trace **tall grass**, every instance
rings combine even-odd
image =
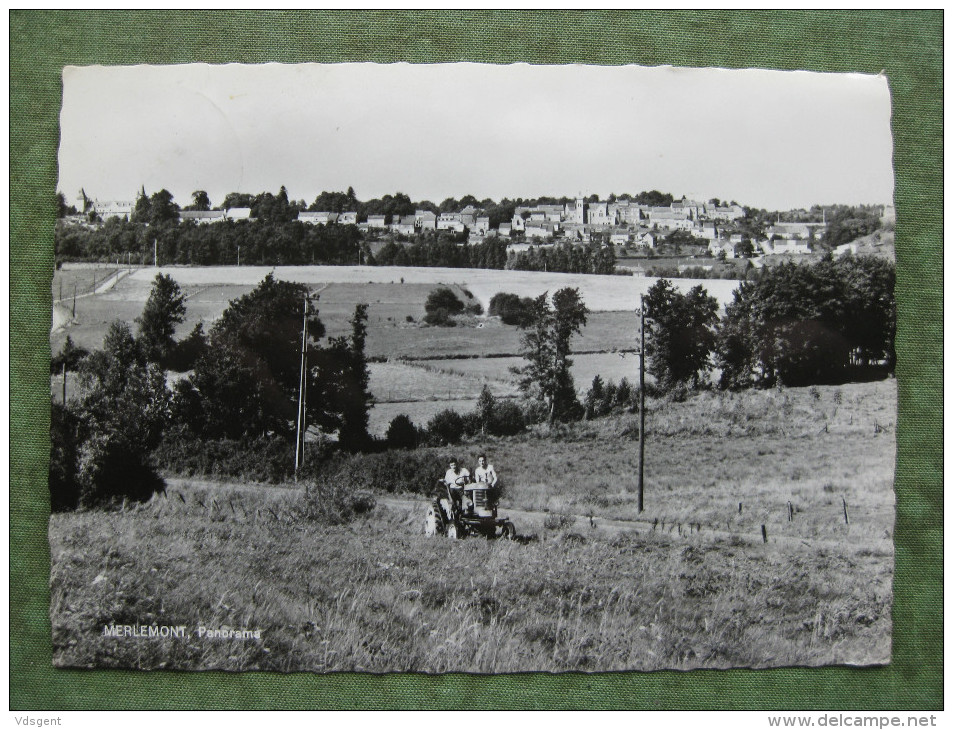
[[[294,518],[295,492],[272,493],[261,510],[248,495],[220,490],[161,500],[131,512],[61,514],[51,522],[53,652],[58,666],[300,671],[358,671],[481,672],[643,669],[884,662],[889,658],[890,582],[881,560],[873,570],[865,558],[803,548],[786,550],[696,541],[687,543],[649,532],[614,536],[596,531],[543,533],[538,542],[428,539],[419,534],[420,511],[379,506],[373,513],[343,526],[320,525]],[[262,629],[261,641],[185,640],[125,640],[102,636],[103,624],[152,622],[176,625]]]

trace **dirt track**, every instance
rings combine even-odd
[[[764,542],[759,534],[741,536],[735,532],[713,529],[706,525],[673,522],[659,523],[649,519],[623,520],[614,520],[596,516],[574,515],[575,520],[570,531],[583,536],[590,533],[613,534],[628,532],[665,535],[671,539],[717,541],[737,541],[750,545],[759,545]],[[265,485],[182,478],[166,478],[167,489],[184,491],[197,487],[252,492],[267,490],[281,490],[294,493],[297,489],[294,485]],[[500,513],[513,521],[520,536],[525,537],[535,536],[545,529],[544,523],[550,512],[523,510],[501,506]],[[378,507],[419,512],[421,532],[425,511],[431,500],[423,496],[380,496],[376,498]],[[835,540],[812,539],[768,534],[768,544],[836,549],[843,547],[843,543]],[[884,538],[884,548],[893,549],[892,539]]]

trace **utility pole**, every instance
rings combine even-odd
[[[64,356],[63,367],[62,396],[62,401],[64,406],[66,405],[67,393],[67,362]]]
[[[240,266],[240,246],[241,245],[237,246],[237,266]]]
[[[295,477],[297,481],[297,473],[304,460],[304,436],[306,429],[306,371],[307,319],[309,304],[309,297],[305,292],[302,328],[302,337],[298,405],[296,436],[295,465]]]
[[[73,303],[72,306],[72,318],[75,319],[76,313],[76,301],[77,285],[74,281]]]
[[[157,260],[157,238],[154,238],[154,267],[156,268],[158,267]]]
[[[640,349],[640,374],[639,378],[640,388],[640,396],[639,411],[640,417],[639,440],[638,500],[638,512],[644,512],[644,465],[645,443],[645,313],[644,296],[642,296],[640,307],[640,336],[641,340]]]

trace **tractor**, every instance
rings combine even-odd
[[[442,480],[438,480],[438,493],[442,493],[429,506],[425,521],[425,535],[430,536],[443,534],[452,540],[475,534],[482,535],[487,538],[503,537],[513,540],[516,536],[516,529],[512,522],[505,518],[497,517],[497,490],[486,483],[472,481],[466,476],[462,476],[456,480],[456,489],[452,489]]]

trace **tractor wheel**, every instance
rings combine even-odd
[[[438,533],[440,524],[435,507],[432,504],[428,509],[425,519],[424,534],[429,537],[435,536]]]
[[[507,521],[503,524],[502,529],[502,534],[501,536],[508,540],[512,540],[516,538],[517,534],[515,526],[512,522]]]
[[[447,537],[452,540],[455,540],[459,538],[458,529],[456,523],[451,523],[447,526],[446,533]]]

